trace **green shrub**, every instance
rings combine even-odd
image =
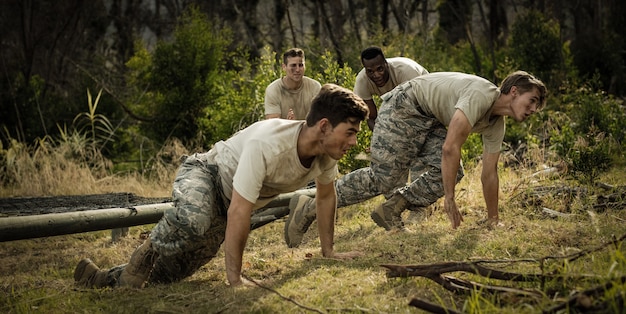
[[[622,149],[613,150],[614,147],[623,146],[626,123],[626,113],[624,113],[622,102],[602,92],[596,91],[597,80],[592,80],[579,87],[575,86],[565,86],[559,98],[559,108],[563,111],[553,112],[550,119],[550,150],[556,153],[568,166],[568,173],[581,182],[586,183],[593,183],[601,173],[609,169],[613,164],[613,156],[621,153]]]
[[[592,185],[601,174],[611,168],[612,162],[610,155],[610,141],[605,138],[605,134],[593,130],[584,137],[579,136],[568,156],[569,166],[569,172],[578,180],[583,183]]]
[[[128,82],[139,101],[130,104],[128,106],[151,119],[139,125],[141,132],[159,143],[163,143],[169,138],[177,138],[187,143],[199,140],[209,142],[225,137],[214,130],[203,128],[214,117],[209,115],[212,111],[206,109],[216,106],[216,99],[222,96],[225,84],[232,75],[225,68],[228,56],[225,51],[231,42],[229,31],[224,29],[215,29],[208,19],[196,9],[192,8],[181,18],[180,25],[175,29],[173,42],[159,42],[154,52],[149,54],[145,49],[139,49],[127,64],[130,70]]]

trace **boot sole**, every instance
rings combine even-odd
[[[383,228],[387,231],[390,231],[391,229],[390,225],[385,221],[383,217],[382,217],[376,212],[372,212],[370,216],[378,226]]]

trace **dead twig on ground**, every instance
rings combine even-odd
[[[524,281],[524,282],[550,279],[554,276],[538,274],[524,274],[502,271],[482,266],[482,261],[476,262],[447,262],[422,265],[380,265],[389,269],[386,277],[405,277],[416,276],[429,277],[446,273],[459,271],[471,273],[483,276],[487,278],[514,281]]]
[[[442,307],[440,306],[418,298],[414,298],[410,301],[409,305],[427,311],[431,313],[442,314],[460,314],[462,313],[448,308]]]
[[[612,241],[607,242],[597,247],[564,256],[548,256],[538,259],[504,260],[479,260],[464,262],[445,262],[421,265],[402,265],[384,264],[380,266],[387,268],[387,278],[416,276],[428,278],[449,291],[456,293],[470,293],[474,291],[484,293],[495,294],[511,294],[538,299],[544,296],[544,292],[534,289],[523,289],[505,286],[483,284],[450,276],[443,274],[453,272],[464,272],[482,276],[491,279],[522,282],[540,282],[542,287],[547,280],[562,279],[566,276],[555,273],[546,274],[544,268],[545,262],[549,260],[563,260],[563,264],[570,263],[580,258],[612,246],[619,250],[620,243],[626,240],[626,233],[618,238],[614,236]],[[588,309],[593,306],[593,298],[603,294],[614,286],[616,281],[612,280],[611,282],[577,293],[568,299],[543,312],[546,313],[554,313],[562,309],[576,307],[582,309]],[[533,262],[538,263],[541,270],[541,274],[525,274],[499,270],[484,266],[488,263],[518,263],[520,262]],[[418,299],[413,299],[410,304],[424,310],[434,313],[449,313],[452,311]],[[609,309],[611,305],[624,304],[624,293],[620,293],[608,300],[593,307],[602,310]],[[626,282],[626,276],[616,279],[619,284]],[[566,277],[572,279],[571,274]],[[589,277],[585,275],[579,278]]]

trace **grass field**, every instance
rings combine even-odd
[[[339,251],[361,251],[365,255],[349,262],[321,258],[315,222],[305,238],[304,244],[296,249],[287,248],[283,239],[283,221],[277,221],[251,232],[244,255],[244,274],[257,282],[259,286],[233,289],[226,285],[223,252],[188,279],[171,285],[155,285],[140,289],[87,289],[74,287],[73,271],[80,258],[89,257],[102,268],[124,263],[150,229],[151,225],[132,227],[128,236],[112,244],[109,231],[102,231],[0,243],[0,313],[339,313],[414,313],[422,311],[408,304],[415,297],[455,311],[470,313],[537,313],[559,304],[578,291],[613,282],[614,287],[587,301],[596,306],[607,300],[607,305],[602,312],[624,313],[623,303],[626,286],[617,279],[626,276],[626,252],[623,241],[613,245],[603,245],[626,233],[626,212],[623,205],[596,212],[593,208],[597,194],[604,192],[590,187],[587,194],[548,194],[541,199],[541,205],[529,199],[535,186],[578,186],[558,175],[551,177],[531,176],[537,169],[501,170],[500,212],[504,226],[492,229],[478,223],[486,214],[477,170],[469,169],[457,189],[458,203],[465,218],[459,230],[452,230],[446,217],[436,204],[420,217],[406,224],[414,233],[390,233],[376,226],[368,215],[382,199],[376,198],[364,203],[339,209],[334,247]],[[423,277],[389,278],[382,264],[419,265],[453,261],[466,262],[476,260],[499,260],[484,266],[512,272],[561,275],[561,279],[527,283],[497,280],[462,272],[453,272],[446,275],[479,283],[536,291],[541,296],[525,297],[514,293],[492,294],[482,288],[466,294],[452,293],[433,281]],[[601,178],[602,182],[616,186],[624,186],[624,168],[618,168]],[[556,218],[540,212],[543,206],[570,215]],[[169,196],[167,188],[152,190],[148,196]],[[595,248],[601,248],[570,261],[564,259]],[[119,191],[130,192],[128,187],[119,184]],[[108,184],[104,192],[116,190]],[[564,313],[573,311],[570,306]]]

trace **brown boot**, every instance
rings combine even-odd
[[[289,204],[290,212],[285,222],[284,233],[284,237],[285,241],[290,248],[298,247],[301,243],[304,235],[312,223],[316,218],[316,209],[315,198],[312,198],[305,195],[296,195],[291,199]]]
[[[107,287],[108,285],[106,277],[108,271],[104,270],[100,270],[100,268],[87,257],[79,262],[74,272],[75,285],[82,287],[91,288],[100,288]]]
[[[118,285],[137,288],[143,288],[152,270],[158,255],[152,248],[150,239],[148,238],[141,246],[137,248],[131,256],[129,263],[124,268],[119,278]]]
[[[405,228],[404,227],[401,217],[401,215],[406,208],[408,202],[402,195],[398,194],[394,194],[390,199],[381,204],[371,213],[371,217],[375,222],[379,226],[384,228],[388,231],[396,228],[401,230]]]

